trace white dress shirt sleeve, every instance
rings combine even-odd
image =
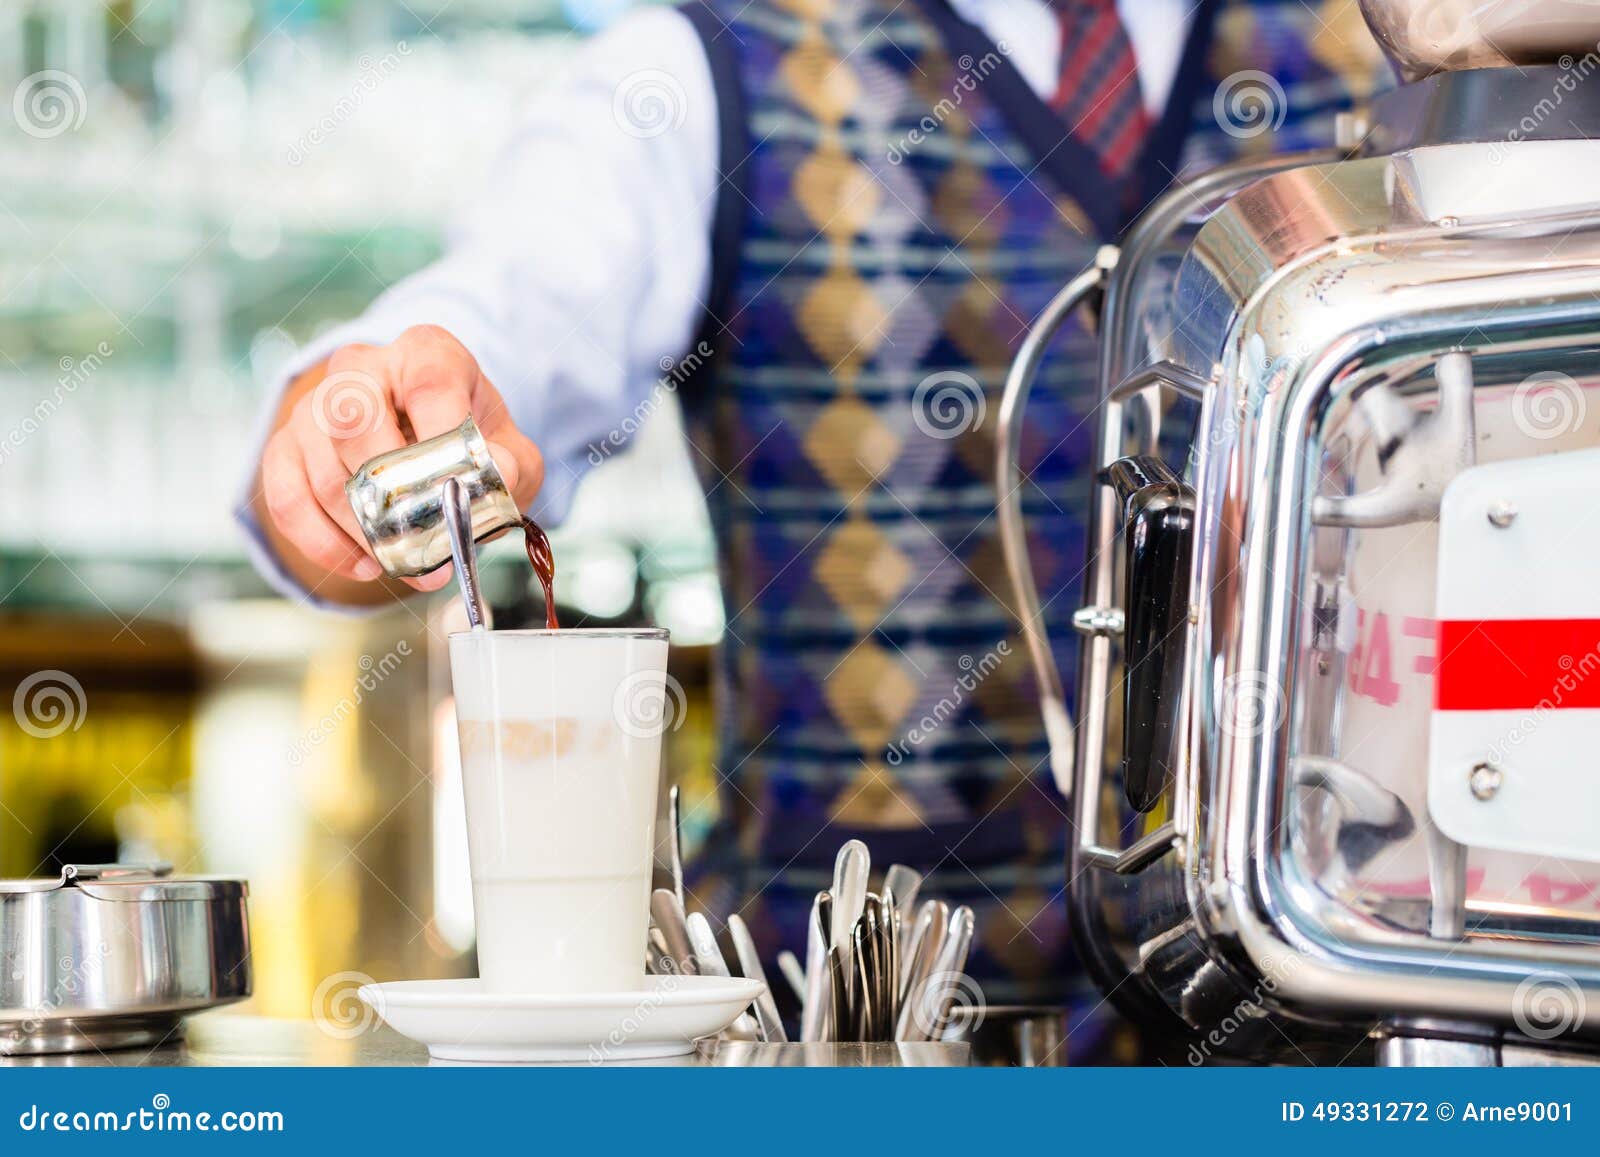
[[[710,235],[718,182],[717,106],[705,52],[689,20],[670,9],[643,9],[583,45],[560,75],[532,95],[490,176],[448,230],[445,256],[384,292],[360,318],[332,329],[300,351],[285,371],[284,384],[348,343],[385,344],[415,324],[441,325],[463,342],[504,396],[518,427],[538,444],[546,461],[546,481],[532,513],[551,524],[563,519],[593,444],[609,438],[647,399],[661,377],[690,348],[702,318],[710,275]],[[309,598],[270,552],[251,513],[248,492],[236,509],[254,562],[275,588],[295,598]],[[262,444],[281,389],[263,416]]]

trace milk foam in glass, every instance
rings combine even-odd
[[[483,631],[451,634],[450,653],[459,730],[481,979],[491,991],[530,993],[634,991],[643,985],[668,644],[665,630]]]

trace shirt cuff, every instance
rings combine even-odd
[[[274,591],[292,601],[326,611],[353,616],[369,613],[378,608],[354,606],[320,597],[291,573],[271,545],[254,512],[257,480],[262,454],[271,436],[283,393],[302,373],[323,361],[339,348],[353,342],[376,342],[390,339],[376,337],[358,322],[335,328],[302,348],[290,361],[258,414],[248,459],[249,470],[240,487],[233,509],[234,521],[242,532],[247,556],[258,573]]]

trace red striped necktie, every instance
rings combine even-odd
[[[1115,0],[1052,0],[1061,25],[1061,68],[1057,91],[1050,103],[1066,123],[1073,137],[1094,152],[1106,174],[1120,177],[1126,173],[1137,156],[1151,124],[1144,106],[1132,43],[1117,12]]]

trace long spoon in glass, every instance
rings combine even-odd
[[[443,489],[445,524],[449,535],[452,561],[471,629],[485,627],[486,617],[479,579],[474,541],[472,531],[470,498],[458,479],[451,477],[444,482]]]

